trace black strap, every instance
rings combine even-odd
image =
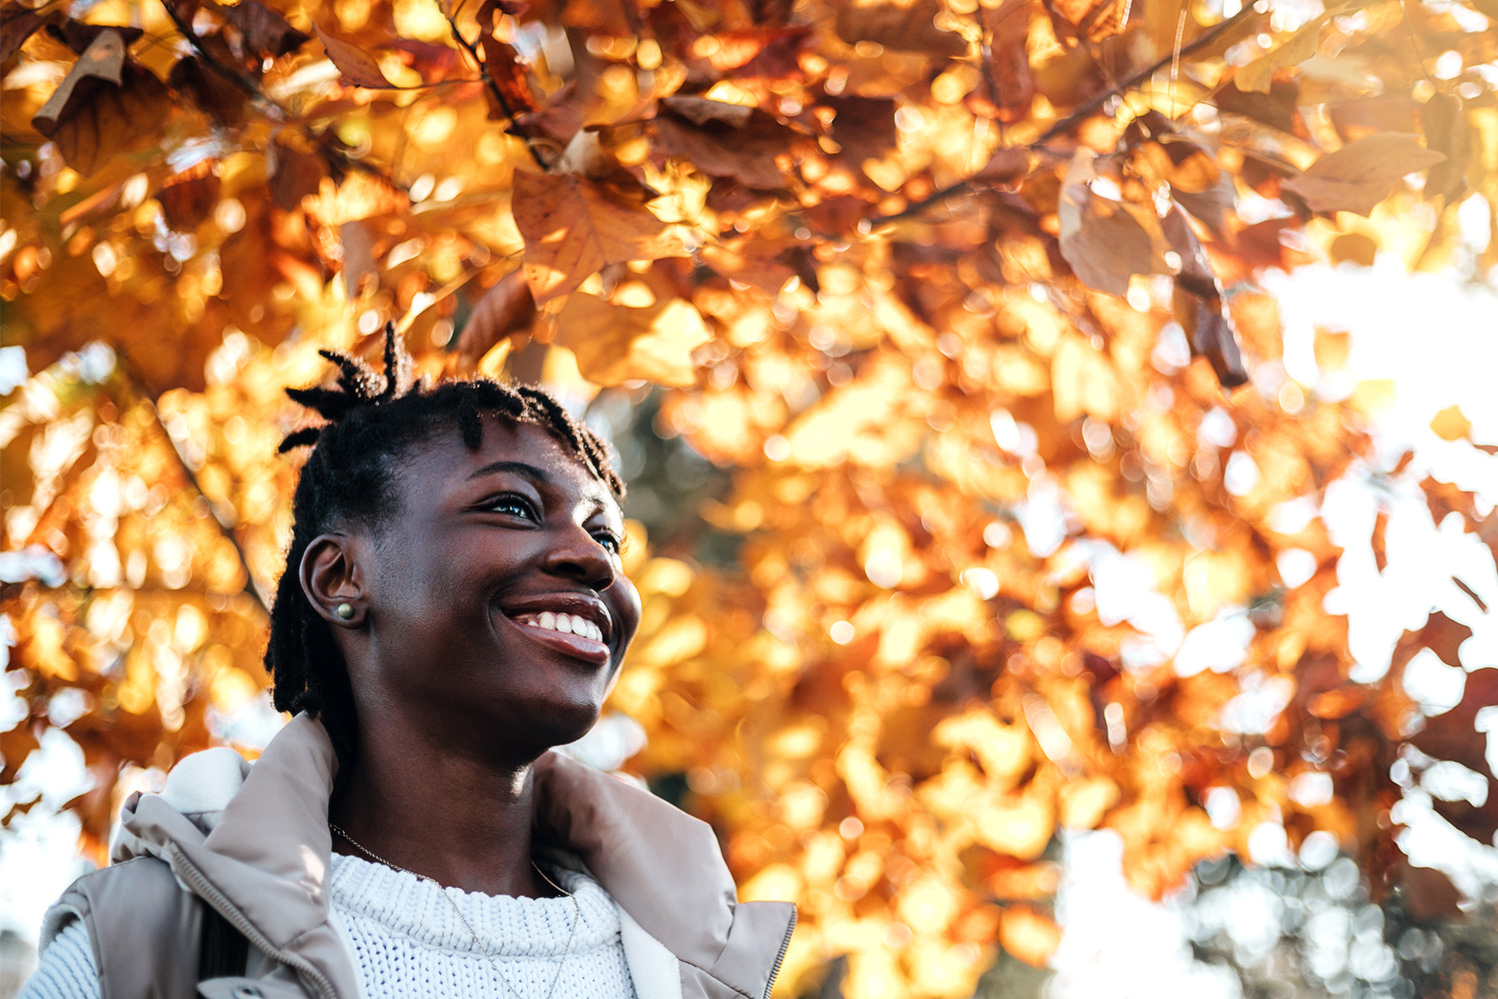
[[[198,973],[199,981],[222,977],[243,976],[247,968],[249,952],[249,942],[246,937],[229,923],[227,919],[210,906],[203,904],[204,914]]]

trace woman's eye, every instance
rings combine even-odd
[[[607,550],[612,554],[617,555],[621,554],[623,549],[623,543],[621,538],[611,531],[598,531],[592,536]]]
[[[534,506],[528,499],[515,495],[503,495],[489,502],[488,507],[491,511],[519,516],[532,520],[539,520]]]

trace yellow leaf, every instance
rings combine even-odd
[[[556,343],[574,352],[581,375],[598,385],[615,385],[630,379],[643,379],[667,386],[684,387],[695,384],[695,368],[691,352],[712,338],[696,308],[680,299],[644,308],[619,307],[587,294],[571,295],[557,320]]]
[[[1430,426],[1433,432],[1443,439],[1449,441],[1457,441],[1468,437],[1471,429],[1471,423],[1465,417],[1457,405],[1453,405],[1441,411],[1432,419]]]

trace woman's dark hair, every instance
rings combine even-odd
[[[301,588],[299,567],[310,542],[320,535],[347,525],[374,527],[398,512],[394,480],[401,456],[449,426],[471,450],[481,446],[484,416],[540,427],[548,432],[620,500],[625,486],[610,464],[608,446],[595,432],[574,420],[551,394],[538,387],[502,384],[488,379],[444,383],[433,387],[409,377],[410,362],[391,323],[385,329],[383,377],[352,356],[325,350],[318,352],[340,369],[336,386],[286,390],[290,398],[315,411],[329,422],[295,431],[282,440],[280,452],[311,445],[294,493],[292,538],[272,609],[265,667],[272,676],[274,703],[278,710],[316,714],[323,722],[342,762],[351,760],[357,743],[357,722],[347,666],[328,625],[315,611]]]

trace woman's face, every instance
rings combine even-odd
[[[481,751],[533,753],[580,738],[595,722],[640,620],[640,596],[621,570],[622,515],[611,493],[558,441],[539,427],[485,420],[482,447],[471,451],[453,434],[435,433],[430,443],[409,449],[394,482],[399,507],[377,528],[350,540],[363,575],[365,625],[345,647],[362,730],[388,712],[402,712],[416,730],[455,740],[476,740]]]

